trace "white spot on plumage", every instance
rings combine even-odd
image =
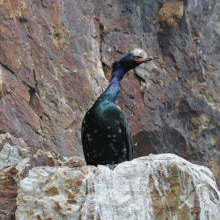
[[[107,135],[108,138],[111,138],[113,136],[111,135]]]
[[[116,135],[116,134],[114,134],[113,136],[115,139]]]
[[[122,133],[122,130],[120,129],[119,128],[118,133]]]
[[[107,127],[109,129],[112,127]]]
[[[99,130],[95,130],[94,133],[97,133],[98,131]]]
[[[122,156],[125,157],[127,152],[126,148],[125,147],[122,151]]]
[[[115,148],[113,144],[111,142],[108,146],[115,151]]]
[[[86,134],[87,137],[90,142],[92,141],[92,138],[90,138],[90,134]]]

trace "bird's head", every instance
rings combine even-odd
[[[111,79],[112,78],[114,78],[117,73],[121,79],[124,75],[124,74],[130,70],[135,68],[141,64],[158,58],[159,57],[156,57],[144,58],[140,56],[134,55],[129,54],[118,61],[114,62],[112,65],[113,70]],[[121,74],[119,74],[119,72],[123,73],[123,75]]]

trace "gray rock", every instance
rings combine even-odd
[[[22,180],[20,183],[18,192],[16,218],[33,220],[38,219],[82,220],[93,219],[109,220],[113,219],[142,220],[166,219],[173,220],[185,219],[218,220],[220,215],[220,195],[213,175],[208,168],[193,164],[173,154],[160,154],[136,159],[132,161],[119,164],[113,171],[105,166],[98,166],[97,168],[90,166],[85,166],[76,168],[60,167],[36,167],[31,170],[28,177]]]

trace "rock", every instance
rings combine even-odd
[[[1,19],[0,68],[0,132],[4,133],[8,132],[16,137],[23,138],[29,147],[40,148],[49,151],[55,151],[65,156],[72,156],[83,155],[82,150],[80,136],[80,129],[81,121],[86,110],[107,85],[104,76],[100,59],[99,40],[97,37],[99,31],[96,27],[92,2],[69,1],[63,2],[56,1],[52,4],[47,1],[32,2],[28,1],[21,1],[12,2],[7,0],[6,2],[0,2]]]
[[[174,153],[196,164],[208,166],[214,173],[219,187],[220,151],[219,141],[220,133],[220,92],[219,88],[220,54],[219,42],[220,38],[220,0],[213,1],[183,0],[174,1],[154,0],[139,0],[135,1],[127,0],[108,0],[104,1],[96,0],[68,0],[62,1],[54,0],[52,4],[49,0],[35,1],[19,0],[17,1],[1,0],[0,5],[0,118],[0,133],[4,134],[8,132],[15,137],[23,139],[33,153],[40,149],[47,151],[53,151],[64,156],[83,156],[80,134],[81,123],[85,113],[106,87],[111,73],[111,64],[136,48],[141,53],[148,56],[158,55],[159,59],[129,72],[123,79],[120,93],[117,100],[118,104],[125,114],[128,120],[135,143],[134,153],[135,157],[145,156],[151,153]],[[20,146],[18,143],[10,146]]]
[[[3,146],[0,152],[0,206],[0,219],[8,220],[15,219],[16,202],[17,194],[17,186],[22,179],[28,176],[29,172],[33,167],[42,166],[46,166],[50,167],[57,166],[67,166],[71,164],[77,165],[81,164],[85,164],[84,160],[78,157],[71,157],[67,158],[54,152],[45,152],[39,149],[36,153],[31,152],[31,149],[27,147],[25,142],[21,139],[17,139],[8,133],[4,135],[0,135],[0,148],[2,144]],[[22,146],[10,146],[14,143],[20,143]],[[5,143],[4,145],[1,143]]]
[[[80,215],[81,207],[87,192],[86,187],[87,176],[92,174],[94,168],[87,167],[83,167],[75,169],[64,167],[61,168],[57,167],[48,168],[50,167],[39,167],[39,169],[32,169],[28,178],[25,178],[20,187],[22,194],[19,194],[17,200],[18,210],[16,215],[16,219],[64,219],[66,215],[68,219],[80,219]]]
[[[213,175],[208,168],[193,164],[173,154],[160,154],[136,159],[132,161],[119,164],[113,171],[103,165],[96,168],[92,166],[85,166],[72,169],[67,167],[38,167],[34,168],[29,172],[29,176],[22,180],[19,185],[17,204],[16,219],[43,219],[98,219],[102,220],[113,219],[161,219],[185,219],[218,220],[220,215],[220,195]]]
[[[183,1],[177,1],[175,2],[164,2],[163,7],[160,9],[158,17],[154,22],[157,26],[156,28],[157,32],[164,32],[163,27],[164,26],[173,26],[177,27],[181,20],[183,16],[184,12],[184,8]]]
[[[19,138],[16,138],[9,133],[8,132],[5,134],[1,134],[0,137],[0,150],[2,150],[3,146],[7,143],[13,146],[16,146],[27,147],[27,146],[23,139]]]

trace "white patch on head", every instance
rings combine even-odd
[[[142,83],[144,84],[140,87],[147,88],[149,88],[154,81],[153,79],[155,78],[155,74],[153,74],[153,69],[156,70],[158,70],[158,68],[156,64],[153,63],[155,62],[147,62],[135,68],[134,73],[135,71],[135,74],[142,78],[146,83]],[[143,50],[137,48],[130,52],[133,55],[145,57],[149,57],[147,53]]]

